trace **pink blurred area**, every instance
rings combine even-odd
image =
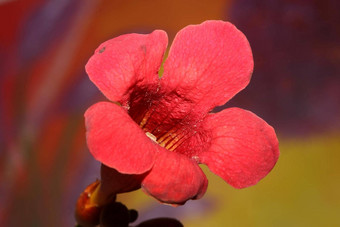
[[[232,21],[248,37],[254,53],[255,68],[252,81],[248,87],[231,101],[227,106],[238,106],[253,111],[274,126],[279,134],[288,137],[340,130],[340,27],[339,2],[335,0],[319,1],[278,1],[242,0],[238,1],[218,0],[153,1],[149,0],[138,1],[108,0],[104,1],[80,0],[15,0],[0,2],[0,188],[0,226],[72,226],[74,205],[78,195],[86,185],[100,175],[98,165],[89,154],[86,147],[83,113],[93,103],[104,98],[89,80],[84,70],[84,66],[95,49],[101,42],[124,33],[148,33],[155,29],[163,29],[167,32],[171,41],[178,30],[189,24],[197,24],[209,19],[219,19]]]
[[[86,147],[83,114],[87,108],[98,100],[104,98],[89,80],[84,70],[84,66],[95,49],[101,42],[124,33],[137,32],[147,33],[155,29],[162,29],[167,31],[171,39],[179,29],[189,24],[200,23],[207,19],[223,19],[229,3],[225,1],[202,2],[190,1],[157,1],[133,1],[51,0],[47,1],[37,0],[14,1],[0,2],[0,76],[0,123],[1,127],[0,136],[1,149],[0,158],[0,178],[1,182],[0,197],[0,216],[1,226],[70,226],[74,223],[73,212],[76,199],[85,186],[99,176],[98,165],[89,154]]]

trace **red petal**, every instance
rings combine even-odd
[[[179,96],[197,104],[202,108],[197,110],[205,112],[217,106],[225,103],[248,84],[253,70],[253,60],[250,46],[245,36],[233,25],[227,22],[219,21],[207,21],[199,25],[194,25],[188,26],[181,30],[176,36],[171,47],[169,54],[164,66],[164,75],[161,80],[162,86],[167,87],[170,91],[174,89]]]
[[[255,184],[269,173],[274,166],[279,156],[278,141],[274,129],[263,120],[251,112],[236,108],[229,108],[219,113],[210,115],[204,122],[206,130],[211,132],[211,148],[206,152],[199,154],[200,162],[207,164],[210,170],[221,177],[235,188],[242,188],[247,187]]]
[[[142,182],[142,189],[147,193],[164,203],[175,204],[183,204],[190,199],[200,199],[204,194],[208,185],[208,181],[205,175],[202,171],[197,163],[183,155],[174,152],[170,152],[164,149],[162,149],[157,155],[154,166],[148,175],[144,179]]]
[[[102,165],[101,168],[101,188],[100,186],[101,192],[105,195],[111,195],[111,194],[115,195],[119,193],[121,193],[133,191],[138,189],[142,186],[141,185],[140,175],[127,174],[123,174],[114,169],[111,168],[104,165]]]
[[[85,115],[87,134],[87,143],[90,151],[94,157],[105,165],[115,169],[122,173],[129,174],[139,174],[150,170],[153,164],[158,145],[152,142],[141,129],[130,117],[123,108],[115,104],[107,102],[101,102],[92,106],[86,111]]]
[[[164,52],[167,46],[167,34],[163,31],[157,30],[148,35],[136,34],[129,34],[120,36],[102,43],[97,49],[86,65],[86,70],[91,80],[109,100],[124,103],[128,98],[133,89],[136,85],[140,86],[144,84],[158,83],[159,80],[158,73],[163,57]]]

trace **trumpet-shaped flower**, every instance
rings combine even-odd
[[[209,182],[198,164],[206,164],[209,169],[235,188],[244,188],[255,184],[269,173],[275,164],[279,156],[278,142],[273,128],[255,114],[239,108],[228,108],[218,113],[209,113],[213,108],[224,104],[249,84],[253,68],[253,60],[250,46],[245,36],[231,23],[220,21],[207,21],[199,25],[191,25],[184,28],[176,35],[164,65],[164,72],[161,79],[158,74],[168,42],[165,31],[157,30],[148,35],[138,34],[127,34],[107,41],[101,44],[87,63],[86,70],[91,80],[111,102],[99,102],[88,109],[85,114],[88,146],[91,153],[98,161],[122,174],[143,175],[143,179],[138,179],[143,190],[163,203],[182,204],[189,199],[197,199],[203,196]]]

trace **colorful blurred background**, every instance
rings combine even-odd
[[[209,19],[231,20],[248,38],[253,50],[255,65],[253,77],[249,86],[226,105],[215,110],[231,106],[238,106],[252,111],[263,118],[276,129],[280,142],[281,157],[273,171],[257,185],[243,190],[234,189],[206,170],[210,183],[206,196],[202,200],[188,202],[185,206],[175,208],[160,204],[138,191],[119,196],[118,200],[139,211],[140,215],[138,222],[153,217],[165,216],[178,218],[186,226],[340,226],[340,88],[340,1],[336,0],[233,0],[131,0],[127,1],[119,0],[0,0],[0,226],[73,226],[75,222],[73,215],[75,201],[85,186],[99,177],[99,165],[90,155],[86,147],[83,113],[93,103],[105,99],[89,80],[84,70],[84,65],[100,43],[121,34],[134,32],[147,33],[155,29],[162,29],[168,32],[170,43],[177,31],[189,24],[197,24]]]

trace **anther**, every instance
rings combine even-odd
[[[157,139],[156,136],[155,136],[151,133],[150,132],[146,132],[146,134],[150,139],[156,143],[157,143]]]

